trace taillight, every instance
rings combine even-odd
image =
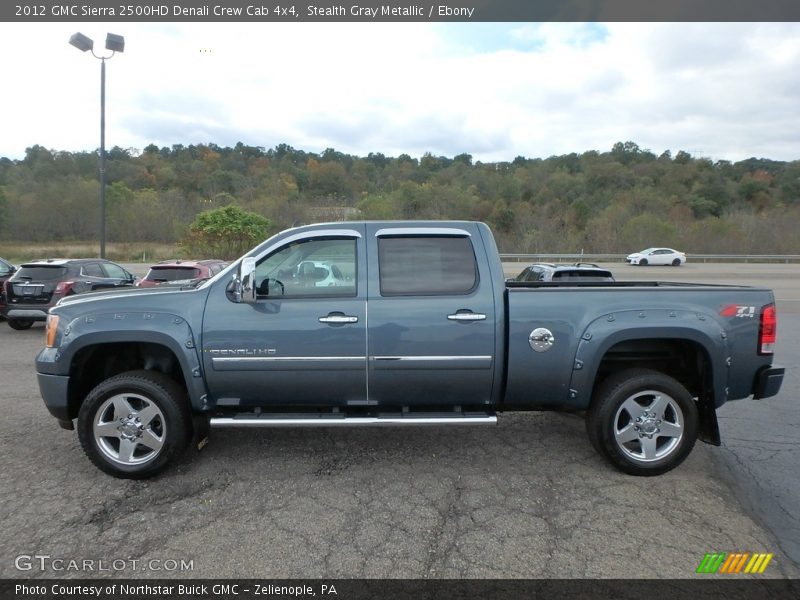
[[[759,349],[759,355],[769,355],[773,354],[777,330],[777,318],[775,304],[770,304],[763,307],[760,316]]]
[[[61,294],[65,295],[72,291],[74,283],[73,281],[63,281],[58,283],[54,293]]]

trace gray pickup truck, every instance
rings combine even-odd
[[[201,448],[211,427],[266,427],[494,424],[501,412],[536,410],[585,411],[588,435],[595,448],[621,471],[636,475],[658,475],[682,463],[698,439],[720,445],[716,409],[730,399],[773,397],[779,390],[785,370],[772,364],[777,321],[773,295],[768,289],[655,282],[506,282],[490,228],[478,222],[362,222],[309,225],[277,234],[209,280],[187,289],[136,289],[64,298],[49,312],[45,347],[36,358],[39,386],[47,408],[65,429],[77,428],[82,448],[97,467],[116,477],[143,478],[159,473],[193,442]]]

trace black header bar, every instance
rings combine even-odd
[[[800,1],[796,0],[456,0],[452,1],[408,0],[350,0],[339,2],[328,0],[151,0],[8,0],[0,3],[0,20],[6,22],[318,22],[634,22],[800,22]]]
[[[800,583],[796,580],[742,578],[738,576],[722,577],[709,575],[683,580],[615,580],[611,579],[593,580],[408,580],[399,579],[379,580],[336,579],[318,580],[194,579],[190,580],[118,579],[0,580],[0,600],[306,600],[492,600],[551,599],[590,600],[609,598],[647,598],[651,600],[694,600],[698,598],[725,600],[796,600],[800,592]]]

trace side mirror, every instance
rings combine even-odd
[[[254,304],[256,301],[256,288],[255,284],[256,270],[256,259],[252,257],[246,257],[240,263],[234,283],[234,302]]]

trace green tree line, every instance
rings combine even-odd
[[[188,238],[192,222],[201,212],[233,205],[267,218],[272,231],[303,223],[342,219],[464,219],[485,221],[492,226],[502,251],[510,252],[627,252],[651,245],[673,246],[690,253],[800,253],[800,161],[787,162],[753,158],[738,162],[714,161],[684,152],[656,154],[631,142],[617,142],[609,152],[590,151],[543,158],[518,157],[509,162],[479,162],[467,153],[449,157],[426,154],[419,158],[371,153],[363,158],[328,149],[321,153],[305,152],[284,144],[268,149],[240,144],[230,148],[209,144],[165,147],[149,146],[141,151],[116,147],[108,151],[107,238],[110,242],[177,242]],[[61,242],[98,239],[98,158],[96,152],[61,152],[38,146],[28,148],[23,160],[0,159],[0,239],[8,241]]]

